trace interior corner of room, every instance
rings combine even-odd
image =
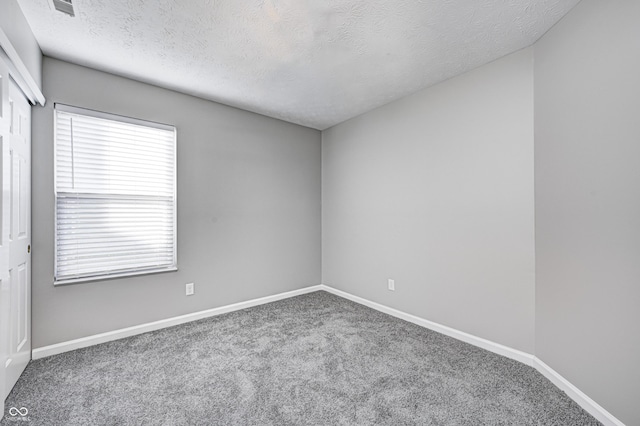
[[[43,54],[20,0],[3,0],[0,4],[0,76],[3,185],[0,290],[0,358],[2,413],[9,412],[3,403],[26,365],[32,360],[319,291],[324,291],[533,367],[603,425],[640,425],[640,308],[640,197],[640,46],[640,2],[582,0],[531,45],[325,127],[319,117],[330,108],[322,105],[302,124],[287,113],[266,115],[260,108],[216,100],[75,61]],[[172,271],[54,285],[57,199],[54,189],[56,105],[66,105],[175,127],[177,263]],[[275,42],[270,47],[288,59],[290,52]]]

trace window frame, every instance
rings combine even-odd
[[[54,131],[53,156],[53,167],[54,177],[53,181],[54,203],[54,261],[53,282],[54,286],[114,279],[147,275],[178,271],[177,235],[178,231],[177,208],[178,204],[177,191],[177,177],[178,173],[177,166],[177,130],[176,126],[126,116],[58,103],[54,103],[53,112]],[[171,266],[100,274],[58,279],[58,192],[57,188],[58,176],[58,165],[57,152],[58,140],[57,117],[58,111],[63,112],[147,127],[169,131],[173,132],[173,254],[173,261]]]

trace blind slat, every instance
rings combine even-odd
[[[58,252],[60,256],[69,256],[78,253],[80,250],[84,253],[91,253],[103,251],[107,252],[112,251],[122,251],[130,249],[135,250],[139,245],[133,242],[122,242],[117,244],[109,243],[87,243],[80,245],[76,245],[72,246],[66,245],[58,247]],[[168,241],[159,240],[158,242],[168,243]]]
[[[137,260],[152,261],[160,261],[172,258],[172,251],[168,250],[151,253],[139,251],[134,251],[119,253],[121,254],[112,253],[106,256],[104,255],[94,254],[82,256],[68,256],[58,260],[61,268],[67,266],[74,267],[80,264],[91,266],[103,264],[120,264],[123,257],[132,258]]]
[[[60,269],[65,279],[87,278],[112,275],[130,272],[132,274],[142,271],[153,271],[159,269],[166,269],[171,268],[158,262],[140,262],[136,268],[124,267],[119,268],[114,264],[110,268],[105,268],[103,265],[94,267],[87,267],[72,269]]]

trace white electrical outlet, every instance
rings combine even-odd
[[[388,290],[391,291],[395,291],[395,281],[392,279],[388,279]]]
[[[187,283],[186,286],[186,296],[193,295],[195,291],[194,288],[194,283]]]

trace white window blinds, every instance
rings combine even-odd
[[[176,133],[174,127],[141,121],[57,104],[55,108],[55,161],[56,233],[55,283],[61,283],[176,269]]]

